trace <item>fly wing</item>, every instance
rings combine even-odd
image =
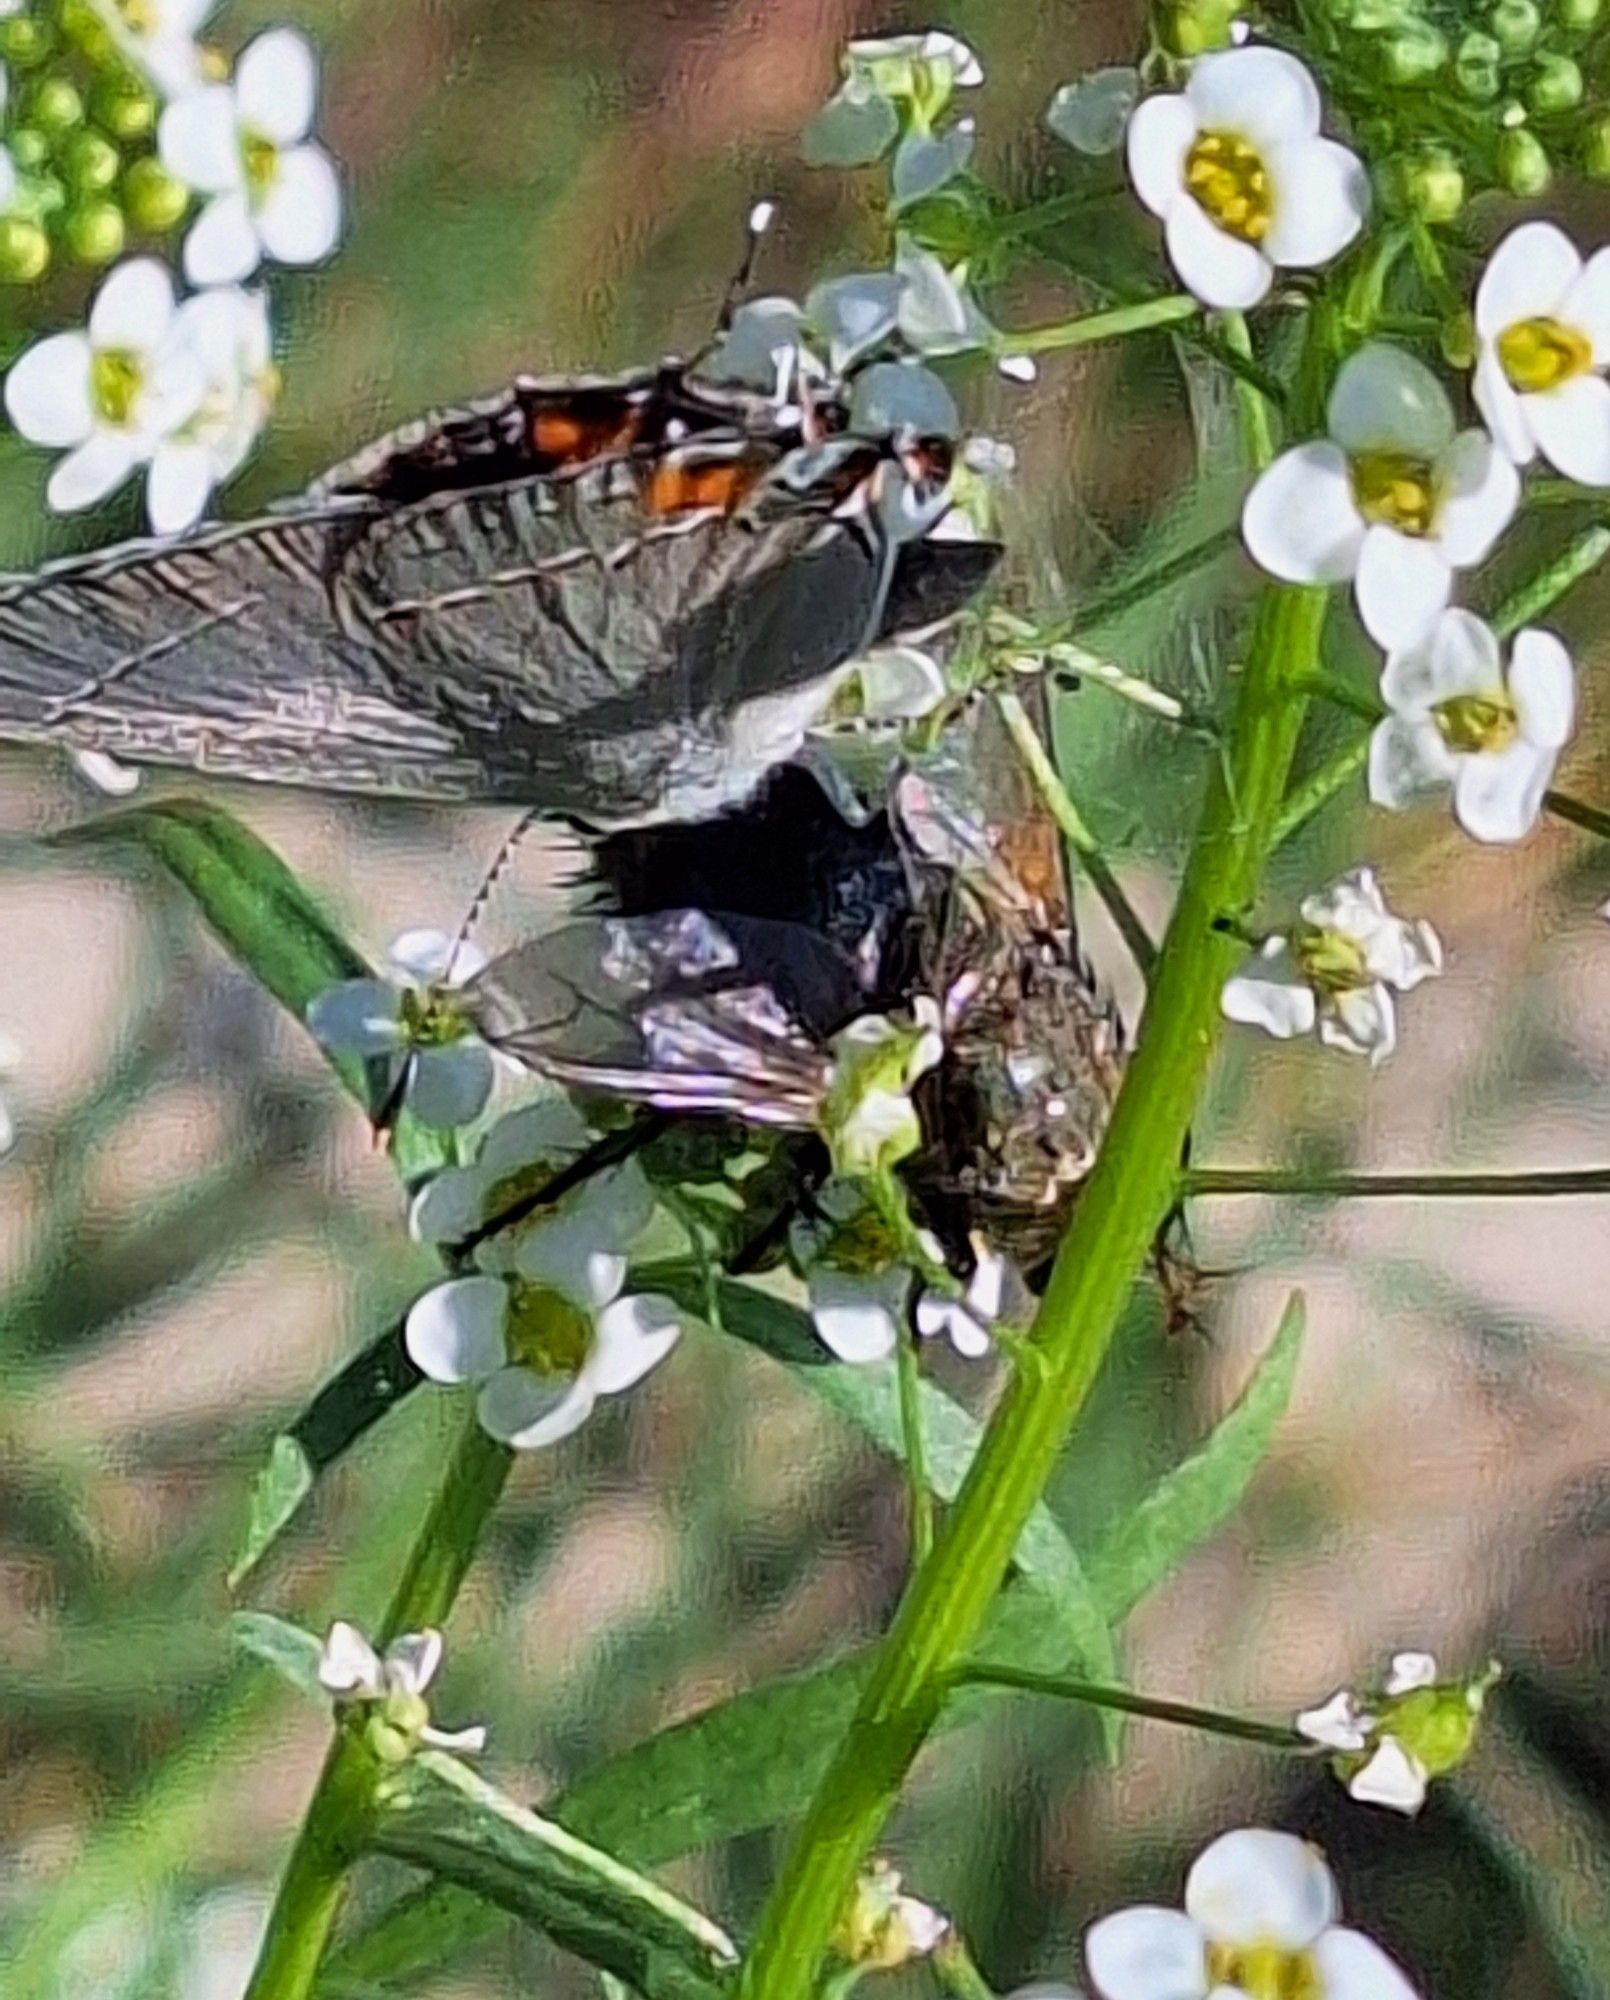
[[[489,1042],[529,1067],[571,1087],[671,1111],[727,1116],[762,1125],[803,1129],[811,1126],[827,1083],[827,1059],[767,986],[745,976],[745,920],[728,923],[691,909],[646,916],[585,918],[495,959],[465,990],[468,1007]]]
[[[230,526],[211,526],[178,540],[136,541],[0,581],[0,737],[63,742],[132,759],[331,789],[458,799],[484,790],[480,763],[458,730],[431,710],[403,699],[373,649],[345,635],[336,623],[325,581],[333,545],[364,527],[368,504],[330,503]]]

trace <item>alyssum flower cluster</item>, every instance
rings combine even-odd
[[[182,271],[195,290],[181,300],[168,267],[152,255],[132,258],[108,272],[90,306],[85,328],[49,334],[23,351],[4,379],[4,406],[11,423],[30,442],[62,453],[46,485],[48,506],[65,513],[93,506],[144,471],[146,514],[154,533],[177,533],[202,518],[214,489],[239,471],[270,413],[278,388],[266,293],[245,285],[265,259],[291,265],[315,264],[333,250],[340,231],[341,195],[332,161],[310,136],[317,100],[317,62],[305,37],[289,28],[264,31],[243,51],[231,77],[194,37],[212,8],[209,0],[154,0],[138,9],[105,5],[101,30],[134,95],[155,115],[156,155],[139,163],[173,192],[161,221],[178,222],[191,195],[202,204],[183,241]],[[16,207],[30,192],[9,151],[0,146],[0,207]],[[32,126],[5,133],[14,145],[31,138]],[[39,84],[25,102],[35,108],[46,98]],[[97,136],[87,131],[75,141],[81,153]]]

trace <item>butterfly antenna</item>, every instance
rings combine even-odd
[[[445,977],[450,983],[459,956],[484,912],[498,883],[508,867],[519,845],[542,815],[533,808],[523,814],[503,840],[481,880],[454,937],[448,956]]]
[[[746,219],[744,249],[739,263],[728,282],[716,322],[711,346],[729,331],[738,308],[742,303],[752,281],[762,241],[774,223],[778,204],[769,198],[754,202]]]

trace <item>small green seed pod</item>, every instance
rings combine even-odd
[[[32,93],[29,108],[31,120],[39,129],[55,137],[72,132],[83,123],[85,112],[84,102],[78,90],[64,77],[52,76],[43,79]]]
[[[88,193],[101,193],[113,186],[122,167],[122,157],[118,148],[99,132],[85,131],[76,135],[67,150],[64,162],[66,177],[75,189]]]
[[[0,282],[14,284],[32,284],[44,275],[50,263],[50,246],[44,230],[36,223],[16,215],[0,217]]]
[[[1582,34],[1591,30],[1596,24],[1602,10],[1602,0],[1555,0],[1554,11],[1556,20],[1562,28],[1571,33]]]
[[[18,168],[27,173],[36,173],[41,170],[50,156],[51,143],[46,134],[31,126],[20,125],[7,135],[4,142]]]
[[[1396,84],[1411,85],[1421,83],[1436,75],[1448,61],[1449,47],[1447,40],[1436,28],[1424,23],[1415,23],[1386,43],[1385,62],[1387,73]]]
[[[1535,197],[1543,193],[1550,183],[1552,171],[1548,155],[1536,136],[1524,127],[1518,127],[1502,134],[1498,150],[1498,171],[1504,186],[1517,196]]]
[[[1446,317],[1439,327],[1439,346],[1444,359],[1450,367],[1461,371],[1472,367],[1476,359],[1477,345],[1474,318],[1470,311],[1462,310]]]
[[[153,157],[148,156],[135,161],[123,176],[123,200],[128,217],[141,232],[160,235],[174,228],[185,214],[189,204],[189,191]]]
[[[1567,55],[1552,55],[1541,58],[1526,93],[1528,105],[1539,115],[1569,111],[1580,103],[1584,90],[1584,82],[1580,66]]]
[[[1445,224],[1460,212],[1466,197],[1465,177],[1458,159],[1450,150],[1438,147],[1405,164],[1404,193],[1408,208],[1428,224]]]
[[[1534,0],[1497,0],[1488,17],[1491,31],[1505,53],[1511,55],[1523,54],[1533,47],[1542,28],[1542,14]]]
[[[1459,87],[1466,96],[1477,101],[1489,101],[1497,95],[1500,87],[1499,65],[1502,52],[1497,42],[1488,35],[1473,30],[1462,39],[1455,60],[1455,73]]]
[[[122,210],[112,200],[92,200],[71,211],[67,217],[64,234],[68,250],[75,260],[92,268],[109,264],[122,253],[126,237],[126,227]]]
[[[1591,126],[1582,137],[1579,156],[1582,169],[1590,178],[1600,181],[1610,181],[1610,119],[1601,119]]]
[[[54,38],[48,23],[33,15],[19,14],[0,22],[0,56],[17,69],[35,67],[46,59],[51,51]]]
[[[144,138],[150,134],[155,125],[157,106],[153,94],[126,80],[120,80],[96,92],[93,103],[96,119],[108,134],[123,143]]]

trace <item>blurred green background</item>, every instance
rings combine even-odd
[[[1121,1769],[1103,1768],[1087,1721],[1044,1705],[1008,1702],[925,1757],[888,1843],[918,1890],[955,1911],[993,1985],[1076,1974],[1081,1927],[1124,1898],[1172,1895],[1193,1847],[1222,1826],[1263,1819],[1314,1835],[1336,1859],[1350,1908],[1440,1999],[1579,2000],[1610,1991],[1610,1209],[1588,1200],[1526,1205],[1219,1202],[1194,1217],[1200,1258],[1216,1275],[1200,1330],[1168,1335],[1141,1300],[1054,1498],[1075,1532],[1111,1518],[1227,1406],[1295,1283],[1308,1291],[1311,1327],[1293,1409],[1241,1515],[1128,1623],[1125,1659],[1137,1686],[1208,1703],[1291,1711],[1412,1645],[1461,1670],[1497,1653],[1510,1671],[1475,1764],[1411,1826],[1351,1805],[1323,1775],[1152,1726],[1132,1729]],[[30,838],[101,808],[63,763],[11,754],[0,765],[0,1026],[19,1042],[17,1151],[0,1172],[0,1993],[8,2000],[232,2000],[324,1746],[326,1719],[229,1655],[224,1572],[267,1441],[429,1273],[403,1246],[391,1171],[303,1038],[208,941],[173,888],[151,874],[44,858]],[[350,234],[328,272],[274,276],[287,382],[279,414],[230,511],[292,487],[380,428],[526,369],[614,366],[697,344],[709,327],[755,196],[782,200],[760,283],[784,291],[881,255],[868,186],[797,164],[796,132],[831,87],[846,36],[934,17],[840,0],[333,0],[222,9],[215,28],[232,49],[266,20],[300,19],[326,60],[324,134],[348,174]],[[453,1624],[442,1716],[491,1724],[490,1774],[531,1800],[667,1721],[877,1632],[904,1570],[898,1481],[775,1365],[699,1336],[559,1451],[522,1460]],[[1515,853],[1475,851],[1433,810],[1390,822],[1349,797],[1282,859],[1270,907],[1360,856],[1380,864],[1394,903],[1439,923],[1452,968],[1406,1006],[1404,1048],[1384,1071],[1232,1038],[1197,1159],[1390,1167],[1566,1165],[1610,1159],[1610,862],[1586,836],[1551,825]],[[1021,453],[1011,597],[1030,610],[1075,602],[1169,506],[1225,401],[1197,364],[1160,335],[1115,356],[1052,361],[1032,391],[974,383],[974,412]],[[405,923],[455,923],[505,825],[501,818],[235,792],[230,802],[324,893],[371,950]],[[336,1471],[252,1587],[252,1601],[303,1620],[375,1619],[455,1419],[428,1393],[403,1406]],[[981,50],[984,168],[1023,202],[1090,178],[1038,125],[1052,87],[1135,48],[1139,11],[1124,4],[954,4],[942,19]],[[1090,690],[1064,703],[1059,730],[1079,797],[1157,920],[1203,754]],[[593,1994],[593,1976],[504,1925],[482,1947],[407,1985],[430,2000]],[[1233,629],[1188,592],[1102,634],[1132,671],[1199,692]],[[132,505],[68,532],[40,512],[44,461],[0,440],[0,560],[10,565],[133,526]],[[770,1836],[696,1857],[675,1879],[736,1927],[751,1920],[778,1857]],[[1583,591],[1563,620],[1584,653],[1586,721],[1564,781],[1604,803],[1603,591]],[[1054,266],[1101,254],[1095,229],[1018,278],[994,307],[1013,324],[1055,317],[1081,295]],[[565,856],[534,844],[494,905],[492,943],[553,911]],[[364,1892],[377,1905],[404,1885],[376,1868]],[[1098,919],[1091,942],[1133,996]]]

